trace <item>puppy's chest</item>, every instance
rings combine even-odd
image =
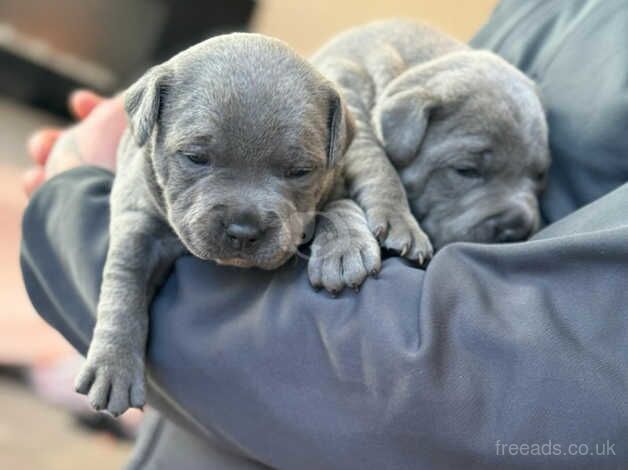
[[[155,289],[161,286],[165,280],[167,275],[170,271],[175,260],[188,252],[179,238],[173,233],[164,234],[162,237],[157,238],[152,246],[150,256],[154,258],[154,269],[151,274],[150,284],[150,288]]]

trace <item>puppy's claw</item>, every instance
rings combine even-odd
[[[410,245],[408,244],[404,244],[406,245],[403,245],[400,251],[400,255],[401,257],[405,257],[409,250]]]
[[[380,225],[375,228],[375,229],[373,233],[375,237],[381,245],[385,239],[386,239],[388,234],[387,225]]]
[[[373,211],[367,212],[367,216],[375,220],[375,226],[383,225],[380,220],[385,218],[388,229],[384,240],[378,238],[381,245],[389,250],[399,253],[400,256],[422,264],[431,256],[432,248],[429,239],[409,210],[400,209],[396,205],[394,210],[389,210],[381,208]]]

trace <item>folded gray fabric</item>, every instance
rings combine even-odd
[[[489,49],[499,54],[537,81],[548,116],[553,163],[550,173],[550,184],[543,198],[541,206],[547,220],[551,222],[600,197],[628,180],[628,52],[626,46],[628,26],[628,3],[624,0],[502,0],[488,22],[470,43],[475,47]]]

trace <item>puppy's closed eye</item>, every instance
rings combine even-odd
[[[481,179],[485,178],[485,167],[492,158],[492,154],[491,150],[481,149],[483,150],[471,150],[468,155],[468,157],[452,163],[452,168],[456,175],[469,180],[476,179]]]
[[[193,163],[197,165],[209,165],[211,161],[210,157],[206,154],[199,153],[188,151],[179,151],[178,154],[181,158],[184,158]]]
[[[284,177],[291,179],[297,179],[304,178],[312,174],[315,168],[312,167],[297,167],[293,168],[290,168],[284,171]]]
[[[532,174],[532,178],[536,183],[540,184],[544,184],[547,176],[547,171],[543,170],[537,170]]]
[[[452,166],[452,170],[459,176],[468,179],[481,179],[483,176],[481,169],[476,166],[470,165],[463,165]]]

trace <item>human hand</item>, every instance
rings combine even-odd
[[[69,102],[70,111],[81,121],[66,129],[47,128],[36,131],[28,140],[28,151],[35,165],[23,175],[23,185],[25,193],[29,196],[48,179],[61,172],[80,165],[96,165],[115,172],[117,147],[121,136],[126,126],[123,99],[121,95],[106,99],[88,91],[77,91],[71,95]]]

